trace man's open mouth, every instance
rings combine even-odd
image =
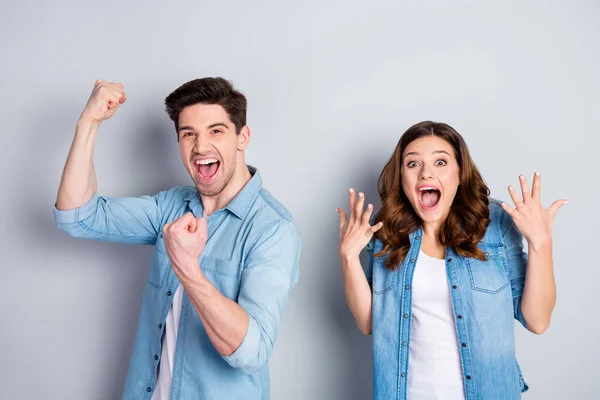
[[[418,192],[419,200],[424,209],[431,209],[435,208],[438,204],[440,200],[441,196],[441,192],[438,188],[431,186],[423,186],[418,188]]]
[[[215,176],[220,166],[220,162],[215,158],[210,158],[206,159],[199,159],[194,162],[194,164],[199,174],[202,179],[206,180],[210,179]]]

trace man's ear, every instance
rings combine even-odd
[[[238,151],[244,151],[248,145],[250,140],[251,134],[250,130],[248,126],[244,126],[238,135],[238,148],[237,146]]]

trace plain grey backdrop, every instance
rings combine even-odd
[[[400,136],[413,123],[427,119],[447,122],[462,133],[495,198],[509,200],[506,189],[522,172],[530,178],[536,170],[542,171],[542,199],[546,206],[559,197],[570,199],[554,223],[554,247],[558,300],[550,329],[539,337],[516,325],[518,358],[530,388],[524,399],[600,399],[599,291],[598,232],[600,89],[600,4],[596,1],[413,2],[385,1],[170,1],[8,1],[0,3],[0,149],[1,270],[0,399],[118,399],[124,384],[152,248],[90,242],[68,238],[53,226],[52,209],[61,173],[77,120],[97,78],[123,82],[129,99],[113,118],[101,126],[95,158],[100,194],[111,196],[152,194],[172,186],[191,183],[180,160],[173,126],[164,112],[164,97],[183,82],[202,76],[225,76],[247,95],[252,138],[246,160],[260,169],[266,187],[287,206],[298,222],[303,238],[301,277],[290,298],[270,364],[273,400],[369,400],[372,384],[370,339],[359,332],[345,303],[338,259],[338,218],[335,207],[347,207],[347,188],[362,190],[377,207],[376,179]]]

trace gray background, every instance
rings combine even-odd
[[[194,1],[182,2],[115,1],[91,2],[71,1],[3,1],[0,6],[0,85],[2,96],[0,111],[1,267],[0,399],[115,399],[121,396],[152,248],[89,242],[67,238],[53,227],[52,207],[75,124],[97,78],[124,82],[129,100],[113,119],[102,125],[95,156],[100,192],[105,195],[140,195],[191,182],[181,164],[172,126],[163,110],[163,98],[178,85],[193,78],[219,75],[231,79],[249,98],[249,123],[253,134],[246,158],[262,172],[266,187],[288,207],[297,220],[303,236],[301,279],[290,300],[271,362],[273,400],[368,399],[372,390],[370,340],[359,332],[344,301],[341,274],[337,258],[338,218],[334,208],[347,205],[347,188],[362,189],[377,206],[376,179],[402,132],[415,122],[428,119],[448,122],[463,134],[495,198],[508,199],[506,186],[517,183],[517,174],[542,171],[544,204],[565,196],[571,202],[558,213],[554,231],[558,301],[550,330],[538,337],[517,326],[518,356],[530,388],[526,399],[591,399],[599,397],[598,284],[600,273],[597,252],[598,153],[600,44],[600,5],[597,1],[491,2],[385,2],[333,1],[271,2]]]

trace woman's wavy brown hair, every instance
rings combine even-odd
[[[464,139],[455,129],[444,123],[424,121],[412,126],[402,135],[392,155],[383,170],[377,183],[382,205],[375,217],[374,223],[383,222],[383,227],[375,233],[375,237],[383,242],[384,248],[374,256],[380,257],[388,255],[385,264],[386,268],[396,270],[407,255],[411,245],[409,235],[420,227],[421,221],[412,206],[402,188],[401,169],[403,162],[403,154],[407,146],[416,139],[427,136],[436,136],[446,141],[453,147],[456,159],[459,166],[460,182],[448,215],[441,227],[439,235],[440,243],[446,247],[450,247],[461,256],[485,260],[484,252],[476,246],[483,237],[490,222],[489,215],[489,190],[471,157]]]

